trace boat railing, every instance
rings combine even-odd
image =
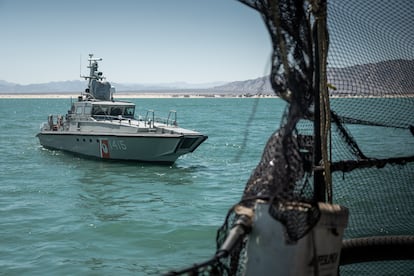
[[[49,115],[48,116],[48,121],[43,126],[44,129],[47,129],[51,130],[56,131],[63,128],[65,126],[66,120],[65,116],[58,114],[51,114]]]
[[[170,110],[167,120],[167,125],[171,125],[175,126],[179,125],[177,123],[177,112],[174,110]]]
[[[111,121],[115,120],[120,121],[124,120],[128,120],[135,119],[130,117],[125,117],[121,115],[116,116],[114,115],[93,115],[92,118],[99,121],[107,120]]]
[[[147,124],[149,124],[149,127],[154,127],[154,122],[164,124],[168,126],[177,126],[177,112],[174,110],[170,110],[170,111],[167,118],[157,117],[155,117],[155,113],[154,110],[148,110],[145,117],[144,122]]]
[[[154,128],[155,116],[154,110],[147,110],[146,115],[144,119],[145,125],[147,125],[151,128]]]

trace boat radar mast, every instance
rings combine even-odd
[[[112,100],[112,95],[115,91],[111,86],[109,82],[105,81],[105,77],[103,77],[103,73],[98,70],[98,61],[102,61],[102,58],[93,58],[93,54],[89,54],[89,59],[88,57],[89,65],[86,67],[90,69],[89,76],[80,76],[86,80],[89,80],[88,87],[85,91],[84,95],[89,99],[104,100]]]

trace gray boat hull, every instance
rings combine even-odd
[[[88,134],[76,132],[48,131],[43,131],[36,135],[39,138],[40,144],[46,148],[60,150],[91,157],[102,159],[149,162],[168,163],[174,163],[180,156],[193,151],[208,137],[203,135],[163,134],[122,134],[118,135],[101,133],[92,133]]]

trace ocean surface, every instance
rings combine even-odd
[[[260,159],[266,141],[279,124],[285,105],[282,100],[275,98],[256,99],[236,98],[169,98],[165,99],[132,99],[137,105],[137,113],[144,114],[149,109],[153,109],[160,117],[166,117],[169,110],[177,110],[179,126],[206,133],[210,137],[193,153],[183,156],[170,166],[139,163],[111,162],[87,159],[61,152],[43,149],[35,136],[48,114],[64,114],[70,107],[70,99],[0,99],[0,275],[156,275],[204,261],[214,255],[216,230],[222,225],[229,208],[239,201],[248,178]],[[412,143],[405,147],[414,147]]]

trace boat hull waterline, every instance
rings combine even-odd
[[[202,135],[191,135],[171,134],[167,135],[147,134],[124,134],[120,135],[108,134],[81,134],[74,132],[43,131],[37,135],[42,146],[49,149],[59,150],[102,159],[167,163],[174,163],[181,155],[192,152],[203,142],[208,138]]]

